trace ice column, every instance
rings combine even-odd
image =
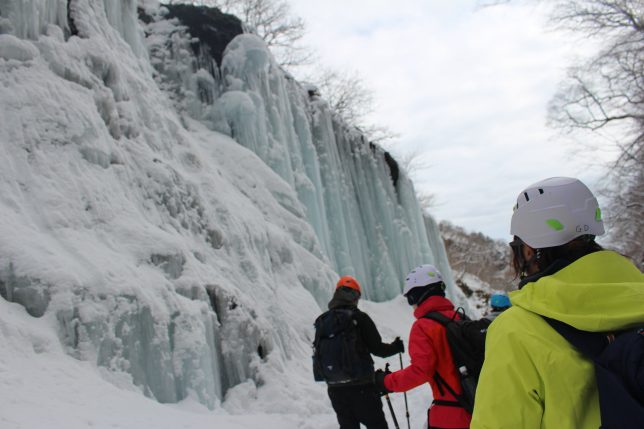
[[[366,284],[365,296],[377,300],[389,299],[399,293],[403,276],[418,263],[430,261],[432,257],[421,213],[410,181],[392,158],[376,145],[369,142],[356,130],[348,126],[332,113],[325,102],[311,95],[276,64],[263,41],[253,35],[242,35],[235,38],[226,49],[222,65],[224,93],[215,103],[214,121],[222,131],[227,132],[241,144],[252,150],[297,191],[298,197],[307,210],[307,216],[316,233],[324,251],[338,273],[355,275]]]

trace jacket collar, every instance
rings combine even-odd
[[[431,296],[422,302],[414,311],[414,317],[418,319],[423,317],[427,313],[435,311],[449,311],[454,309],[452,302],[446,298],[441,296]]]
[[[557,259],[549,266],[543,270],[529,276],[524,277],[519,283],[518,288],[520,289],[528,283],[538,281],[540,278],[551,275],[568,266],[570,262],[564,259]]]
[[[527,283],[522,289],[509,293],[513,307],[506,311],[516,312],[521,309],[563,322],[581,330],[596,332],[626,329],[644,323],[644,276],[634,264],[626,258],[612,251],[598,251],[582,257],[563,268],[550,275],[541,276],[538,280]]]

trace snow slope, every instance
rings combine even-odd
[[[161,404],[140,394],[126,379],[110,383],[105,380],[105,369],[97,367],[88,362],[76,360],[65,353],[48,318],[33,318],[19,305],[0,300],[0,375],[0,427],[7,429],[86,429],[139,429],[143,427],[152,427],[160,429],[198,429],[206,427],[233,429],[261,428],[274,429],[329,429],[338,427],[323,383],[311,383],[310,368],[289,368],[278,382],[289,386],[290,394],[284,398],[282,390],[272,388],[270,383],[259,389],[247,383],[220,407],[212,411],[190,398],[178,404]],[[362,302],[360,307],[371,315],[387,341],[400,334],[405,339],[412,319],[410,308],[401,298],[385,303]],[[412,427],[422,427],[427,407],[432,400],[429,387],[421,386],[407,394]],[[392,394],[391,399],[399,424],[405,426],[404,397],[400,394]],[[393,369],[399,368],[398,359],[394,357],[386,360],[378,359],[376,364],[381,367],[388,361]],[[391,428],[394,424],[383,400],[386,415]]]

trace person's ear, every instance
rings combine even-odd
[[[522,251],[524,259],[527,263],[526,272],[527,275],[531,275],[539,271],[539,262],[536,257],[537,251],[524,243],[522,247]]]

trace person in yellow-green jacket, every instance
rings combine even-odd
[[[520,279],[519,290],[509,293],[512,305],[491,324],[487,334],[485,359],[477,388],[471,429],[598,429],[601,425],[598,393],[593,362],[581,354],[542,317],[563,322],[579,330],[595,332],[609,332],[633,328],[644,324],[644,275],[625,257],[615,252],[604,250],[594,239],[605,232],[598,202],[589,189],[578,179],[559,177],[543,180],[530,186],[519,194],[511,222],[513,265]]]

